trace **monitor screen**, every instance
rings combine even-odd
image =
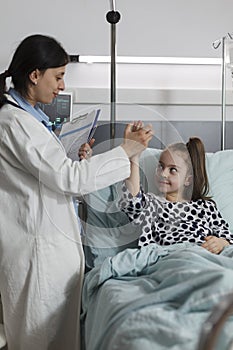
[[[58,126],[64,122],[70,119],[72,114],[72,93],[64,93],[64,92],[59,94],[56,98],[54,98],[53,102],[49,104],[45,104],[39,103],[40,107],[49,118],[51,123],[55,126],[57,127]]]

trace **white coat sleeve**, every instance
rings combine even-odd
[[[1,134],[1,154],[15,167],[17,167],[37,178],[39,182],[54,191],[72,195],[82,195],[100,189],[127,178],[130,174],[130,163],[126,153],[121,146],[101,154],[94,156],[89,160],[73,161],[66,156],[65,151],[59,140],[34,118],[26,112],[22,111],[18,112],[5,123],[1,123],[2,127]]]

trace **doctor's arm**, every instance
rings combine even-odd
[[[99,155],[93,156],[90,160],[77,161],[73,161],[66,156],[65,151],[59,140],[54,136],[41,124],[26,113],[20,118],[14,119],[11,123],[10,128],[4,131],[4,138],[2,141],[2,155],[8,159],[15,166],[30,174],[38,179],[38,186],[44,185],[56,192],[77,196],[92,192],[123,180],[130,175],[130,166],[129,157],[134,156],[135,152],[146,147],[149,137],[144,135],[144,133],[133,133],[130,126],[127,126],[124,141],[122,145]]]

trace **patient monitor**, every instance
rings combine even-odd
[[[72,113],[72,93],[65,92],[61,92],[56,98],[55,97],[52,103],[48,104],[44,104],[40,103],[40,107],[49,118],[50,122],[52,123],[55,128],[59,127],[62,123],[67,121],[71,119]]]

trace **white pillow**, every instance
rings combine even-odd
[[[206,159],[207,171],[209,180],[210,188],[210,193],[216,203],[219,210],[222,214],[223,218],[230,224],[230,229],[233,233],[233,150],[225,150],[214,153],[206,153]]]

